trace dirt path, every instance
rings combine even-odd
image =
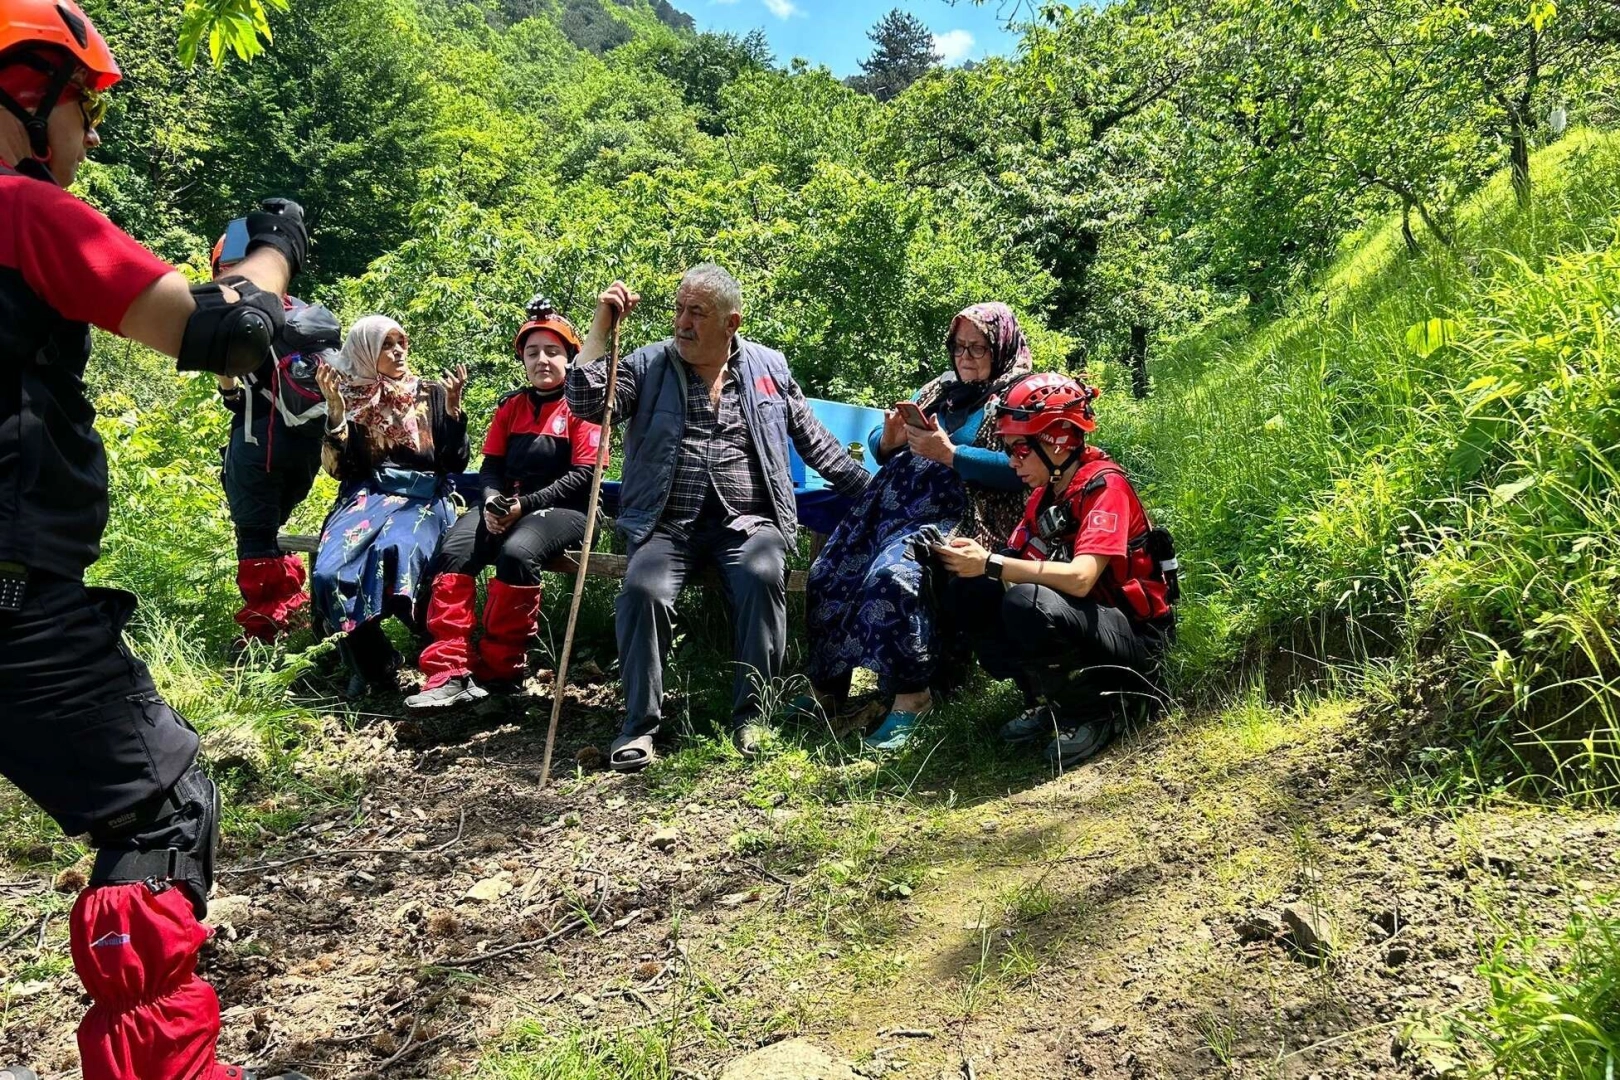
[[[949,775],[891,773],[818,740],[787,744],[755,768],[713,742],[686,749],[649,775],[625,779],[588,768],[542,792],[537,785],[543,722],[500,704],[462,720],[330,730],[327,740],[361,781],[351,801],[227,854],[203,973],[221,989],[229,1058],[298,1064],[315,1077],[438,1076],[713,1076],[726,1059],[785,1033],[801,1032],[854,1058],[866,1076],[1015,1078],[1252,1076],[1389,1077],[1433,1074],[1432,1053],[1396,1038],[1411,1016],[1448,1011],[1485,989],[1474,967],[1498,926],[1559,928],[1575,902],[1620,888],[1620,830],[1615,819],[1509,807],[1442,813],[1393,806],[1358,747],[1359,726],[1350,707],[1329,703],[1292,716],[1257,706],[1140,735],[1093,765],[1054,780],[1026,772],[998,797],[964,800]],[[65,954],[66,895],[51,891],[39,868],[0,867],[5,1006],[0,1055],[29,1061],[49,1076],[76,1076],[71,1029],[80,1008]],[[611,716],[598,689],[569,718],[567,756],[604,742]],[[1280,917],[1289,907],[1327,941],[1325,958],[1303,955]],[[593,1055],[608,1063],[600,1074],[581,1071]]]

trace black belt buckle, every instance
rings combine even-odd
[[[26,592],[28,569],[20,564],[8,562],[0,562],[0,612],[13,613],[21,610]]]

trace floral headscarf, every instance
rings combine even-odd
[[[972,445],[1004,453],[1005,445],[996,431],[995,408],[1001,397],[1017,381],[1032,371],[1032,357],[1027,340],[1010,306],[998,301],[972,305],[954,316],[945,341],[950,370],[921,388],[916,402],[925,413],[932,414],[944,409],[959,411],[984,407],[984,417]],[[971,537],[994,549],[1004,546],[1022,516],[1026,500],[1022,493],[1000,491],[969,485],[969,512],[959,528],[960,535]],[[991,373],[987,379],[967,384],[958,377],[948,348],[964,320],[982,332],[990,345]]]
[[[404,336],[404,329],[392,319],[381,315],[371,315],[356,321],[349,330],[340,353],[333,365],[342,377],[342,392],[348,418],[364,427],[369,441],[378,452],[403,447],[423,456],[431,454],[432,435],[419,378],[409,372],[397,379],[382,375],[378,369],[378,360],[390,334],[396,332]]]

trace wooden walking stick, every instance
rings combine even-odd
[[[613,314],[610,355],[607,371],[606,396],[601,422],[602,433],[595,462],[589,496],[585,528],[563,643],[553,687],[553,704],[544,747],[543,761],[538,786],[541,790],[548,784],[553,751],[563,703],[569,664],[577,620],[593,544],[602,482],[609,453],[620,348],[621,313],[616,309]]]

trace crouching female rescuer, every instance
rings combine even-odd
[[[1001,735],[1010,742],[1034,742],[1049,736],[1048,759],[1067,768],[1100,752],[1115,734],[1125,701],[1154,701],[1157,663],[1173,633],[1178,574],[1168,532],[1153,527],[1123,469],[1084,437],[1096,427],[1092,404],[1097,390],[1065,375],[1043,373],[1028,376],[1010,388],[998,410],[997,425],[1015,469],[1032,491],[1022,521],[1001,553],[992,553],[973,540],[958,538],[934,549],[954,575],[950,594],[958,625],[968,628],[981,663],[992,676],[1015,680],[1025,694],[1027,710],[1003,726]]]
[[[583,540],[591,475],[601,438],[601,426],[574,418],[563,396],[567,368],[581,346],[573,324],[537,297],[514,341],[528,384],[501,397],[484,444],[480,478],[482,510],[466,513],[447,533],[438,552],[425,621],[431,640],[420,655],[419,666],[427,678],[422,692],[405,700],[410,709],[443,708],[483,698],[487,687],[514,688],[524,678],[528,643],[537,634],[543,565]],[[484,630],[475,652],[471,645],[477,573],[493,563],[496,573],[488,588],[483,618]]]

